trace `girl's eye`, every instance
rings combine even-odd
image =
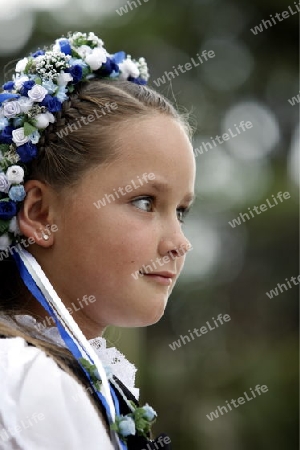
[[[189,208],[183,207],[182,208],[178,208],[177,211],[177,215],[179,222],[183,224],[184,223],[186,222],[184,220],[187,215],[189,211]]]
[[[148,212],[152,212],[153,205],[155,198],[150,196],[144,196],[146,197],[142,197],[132,200],[131,203],[133,204],[138,208],[144,210]],[[177,217],[180,223],[184,224],[184,220],[188,213],[190,208],[186,207],[180,207],[182,208],[177,208],[176,213],[177,213]],[[139,206],[136,204],[140,204]]]
[[[134,204],[139,203],[141,204],[144,203],[144,207],[136,206],[140,209],[143,209],[149,212],[150,212],[150,209],[153,205],[153,198],[151,197],[142,197],[132,200],[133,205]]]

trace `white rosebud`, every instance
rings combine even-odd
[[[5,174],[3,173],[4,172],[0,173],[0,192],[7,193],[8,193],[10,186],[10,184]]]
[[[89,54],[92,53],[92,49],[88,46],[87,45],[83,45],[77,48],[76,49],[76,53],[78,53],[82,60],[83,59]]]
[[[19,184],[23,182],[24,178],[24,172],[23,168],[17,165],[13,165],[8,168],[6,174],[8,181],[13,184]]]
[[[26,57],[24,58],[17,63],[15,71],[19,73],[25,72],[24,71],[28,62],[28,58]]]
[[[10,239],[8,234],[6,232],[4,235],[0,236],[0,250],[6,250],[11,244],[11,239]]]
[[[3,104],[3,115],[8,118],[14,117],[21,113],[21,109],[19,104],[18,101],[10,101]]]
[[[9,230],[10,232],[15,234],[16,235],[21,235],[21,231],[20,231],[18,223],[17,218],[15,215],[10,221]]]
[[[102,64],[106,62],[107,58],[107,53],[105,49],[101,48],[96,48],[94,49],[93,49],[92,53],[86,56],[85,61],[90,67],[93,70],[98,70],[102,65]]]
[[[35,116],[35,126],[39,129],[43,129],[47,128],[50,122],[54,124],[55,118],[52,113],[48,112],[45,113],[42,113]]]
[[[52,46],[52,50],[55,52],[60,52],[61,50],[60,45],[58,43],[59,40],[58,39],[54,42],[57,42]]]
[[[29,81],[29,77],[27,76],[21,76],[19,77],[14,80],[15,88],[16,90],[20,90],[23,86],[24,82]]]
[[[129,58],[128,58],[123,61],[123,62],[119,64],[120,72],[121,72],[119,78],[121,80],[127,80],[129,76],[130,77],[137,78],[139,75],[139,70],[137,64],[134,62]]]
[[[18,103],[20,107],[21,112],[27,114],[30,110],[32,108],[33,102],[30,98],[23,96],[18,99]]]
[[[57,83],[59,86],[63,86],[68,85],[66,84],[74,79],[70,73],[66,73],[62,71],[61,71],[57,78]]]
[[[48,92],[43,86],[39,85],[34,85],[33,88],[28,91],[28,97],[34,101],[35,102],[42,102],[47,94],[48,94]]]
[[[14,143],[15,143],[17,147],[23,145],[29,141],[29,137],[24,135],[24,127],[20,127],[12,131],[12,139]]]

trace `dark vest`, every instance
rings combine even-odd
[[[150,435],[146,438],[136,435],[131,435],[127,437],[127,444],[128,450],[172,450],[171,444],[165,443],[164,439],[165,437],[167,442],[171,441],[169,437],[164,433],[163,433],[153,440]],[[109,424],[105,409],[98,397],[96,393],[91,387],[89,381],[79,363],[75,359],[70,362],[64,359],[63,363],[67,365],[74,374],[83,384],[88,390],[103,417],[107,424],[109,429]],[[113,376],[114,381],[119,385],[127,399],[133,401],[136,406],[140,405],[133,395],[117,377]],[[119,402],[120,410],[120,414],[125,415],[131,412],[129,408],[124,400],[116,389],[114,389]],[[0,338],[9,338],[9,336],[1,335],[0,333]],[[35,346],[31,342],[27,342],[29,346]],[[160,437],[160,442],[157,441]],[[62,366],[61,369],[65,369]]]

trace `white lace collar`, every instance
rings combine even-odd
[[[139,399],[139,389],[135,387],[135,377],[137,369],[134,364],[128,361],[122,353],[114,347],[107,347],[107,342],[105,338],[97,337],[89,341],[97,354],[103,365],[106,369],[110,369],[113,374],[129,389],[136,399]],[[59,331],[56,326],[50,327],[38,326],[36,319],[29,315],[16,315],[15,318],[16,322],[29,328],[32,330],[32,334],[36,334],[40,337],[41,332],[44,335],[45,339],[53,342],[60,346],[66,347],[65,343],[61,337]],[[1,316],[1,321],[9,322],[11,325],[16,324],[10,318]]]

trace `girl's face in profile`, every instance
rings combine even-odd
[[[99,166],[87,172],[79,186],[74,189],[64,208],[57,209],[54,220],[59,230],[55,233],[53,246],[40,255],[39,261],[66,306],[90,296],[96,297],[96,301],[86,305],[73,315],[83,330],[89,338],[96,336],[108,325],[127,327],[144,326],[156,323],[163,315],[168,299],[184,264],[185,254],[191,246],[184,235],[181,222],[193,199],[195,178],[195,163],[192,146],[181,125],[174,119],[161,115],[131,121],[118,129],[119,155],[116,160]],[[167,279],[150,274],[168,272],[175,275],[170,284]],[[139,271],[149,274],[139,276]]]

